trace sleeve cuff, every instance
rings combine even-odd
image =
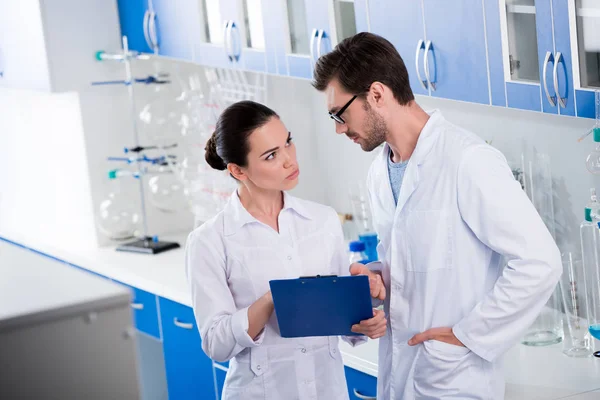
[[[483,359],[490,362],[494,362],[493,357],[490,357],[490,354],[482,349],[472,340],[468,337],[457,323],[452,329],[454,335],[464,346]]]
[[[342,340],[349,344],[353,347],[366,343],[369,339],[365,336],[341,336]]]
[[[259,335],[255,340],[249,336],[247,332],[249,327],[248,314],[248,306],[246,308],[239,310],[232,315],[231,320],[231,325],[234,337],[237,343],[241,346],[245,348],[255,347],[259,346],[262,342],[264,337],[264,328]]]
[[[383,268],[383,263],[380,261],[373,261],[369,263],[368,262],[365,266],[371,271],[376,272],[382,272]]]

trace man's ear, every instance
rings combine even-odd
[[[236,164],[230,163],[226,166],[228,171],[236,180],[240,181],[244,181],[248,179],[248,178],[244,171]]]
[[[380,106],[384,104],[384,100],[390,89],[381,83],[376,81],[371,84],[368,94],[368,97],[370,97],[371,101],[375,106]]]

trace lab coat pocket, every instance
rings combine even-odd
[[[467,348],[438,341],[425,341],[418,353],[414,373],[414,386],[416,398],[472,399],[491,399],[488,382],[489,378],[481,358]]]
[[[452,267],[452,239],[449,221],[449,213],[445,210],[415,210],[408,213],[406,221],[406,230],[397,232],[398,237],[404,238],[408,248],[409,261],[407,264],[407,270],[417,272],[428,272],[443,269],[447,269]]]
[[[268,369],[269,365],[265,350],[261,347],[250,349],[250,357],[245,357],[243,361],[231,360],[228,373],[226,379],[223,394],[223,400],[240,400],[250,398],[259,398],[264,397],[265,389],[263,375]]]

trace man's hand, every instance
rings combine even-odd
[[[381,337],[385,335],[387,328],[387,320],[385,317],[385,312],[381,310],[374,309],[374,314],[373,318],[366,320],[362,321],[358,324],[353,325],[351,330],[356,333],[360,333],[365,335],[372,339],[376,339]]]
[[[359,275],[364,275],[368,276],[369,280],[371,296],[381,300],[385,300],[386,296],[386,289],[380,274],[370,271],[365,265],[358,263],[353,263],[350,267],[350,273],[352,276]]]
[[[457,339],[452,330],[452,328],[446,327],[440,328],[433,328],[421,333],[417,334],[411,338],[408,342],[409,345],[413,346],[423,342],[431,340],[435,340],[447,343],[458,346],[465,347],[461,341]]]

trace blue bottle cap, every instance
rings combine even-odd
[[[350,241],[349,247],[350,251],[355,252],[361,252],[365,251],[366,247],[364,242],[360,241],[352,241],[351,243]]]

